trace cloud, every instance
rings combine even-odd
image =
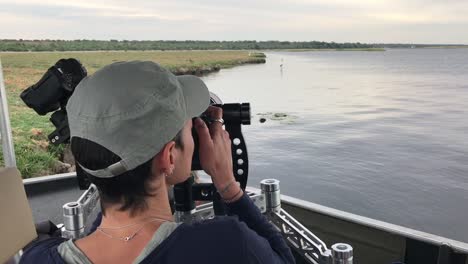
[[[468,28],[468,2],[452,0],[289,0],[201,0],[197,1],[189,0],[156,1],[146,0],[106,0],[96,1],[84,0],[67,2],[55,0],[21,0],[13,3],[4,0],[0,0],[0,23],[10,25],[0,32],[0,38],[62,38],[67,39],[82,38],[105,39],[168,39],[235,40],[246,39],[269,40],[273,39],[286,40],[307,40],[381,42],[407,42],[428,43],[444,35],[444,43],[468,43],[468,37],[462,27]],[[428,31],[427,27],[438,28],[441,32]]]
[[[192,16],[187,14],[183,15],[172,13],[156,12],[153,10],[108,4],[103,2],[97,3],[84,0],[77,2],[68,2],[52,0],[36,1],[38,0],[23,0],[12,4],[4,4],[4,8],[14,10],[18,13],[26,12],[31,14],[38,13],[38,15],[44,14],[44,11],[56,10],[60,9],[62,12],[53,13],[54,15],[65,16],[74,16],[77,14],[87,14],[88,16],[101,17],[132,17],[136,18],[140,17],[171,21],[183,21],[188,19]],[[30,12],[32,8],[35,12]]]

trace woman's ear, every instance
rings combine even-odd
[[[176,155],[175,150],[175,142],[173,141],[168,142],[163,148],[156,156],[153,162],[155,163],[155,167],[158,168],[158,174],[164,173],[168,175],[170,175],[172,172],[175,166]]]

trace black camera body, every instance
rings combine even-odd
[[[20,96],[27,106],[33,109],[40,115],[45,115],[50,112],[54,112],[51,116],[50,120],[56,128],[48,137],[50,142],[55,145],[69,142],[70,134],[69,132],[67,116],[65,108],[69,98],[80,81],[87,76],[87,71],[78,60],[71,58],[69,59],[61,59],[56,64],[49,68],[40,80],[35,84],[29,87],[22,92]]]

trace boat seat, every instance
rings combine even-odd
[[[31,209],[29,204],[27,198],[20,173],[16,168],[0,168],[0,238],[0,263],[4,263],[37,237],[37,235]]]

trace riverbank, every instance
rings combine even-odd
[[[60,173],[74,170],[73,166],[67,162],[67,155],[64,155],[64,146],[54,146],[49,144],[47,135],[55,129],[49,120],[50,114],[43,116],[39,116],[31,109],[26,106],[19,96],[22,91],[39,80],[48,68],[61,58],[76,58],[81,61],[90,75],[102,67],[113,62],[131,60],[149,60],[156,61],[177,75],[186,74],[191,74],[200,76],[219,71],[220,69],[253,63],[265,63],[265,56],[260,53],[250,53],[246,51],[181,51],[177,52],[151,51],[115,51],[111,52],[46,52],[0,53],[0,59],[2,63],[9,107],[12,130],[18,167],[24,178]],[[0,154],[0,166],[3,166],[3,156]]]

